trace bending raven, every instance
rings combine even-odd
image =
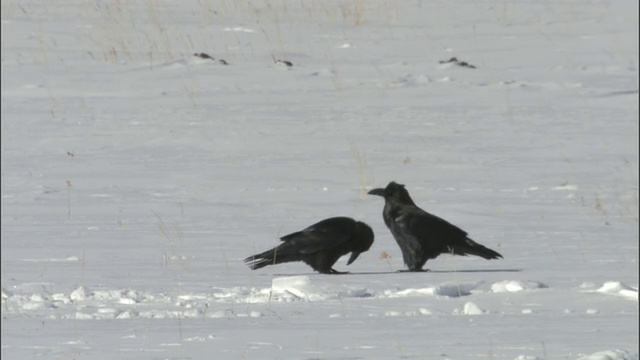
[[[392,181],[384,188],[373,189],[367,193],[384,197],[385,201],[383,212],[383,219],[401,249],[405,265],[413,272],[421,271],[427,260],[436,258],[441,254],[447,253],[457,255],[475,255],[487,259],[493,259],[502,258],[502,255],[497,252],[477,243],[468,237],[466,232],[444,220],[421,209],[414,203],[404,185],[396,183]]]
[[[371,228],[366,224],[347,217],[333,217],[319,222],[310,226],[303,230],[281,237],[283,243],[272,249],[246,258],[244,262],[253,270],[270,265],[296,261],[302,261],[320,273],[327,274],[345,274],[332,269],[333,266],[341,256],[351,252],[347,265],[355,261],[362,252],[368,251],[374,240],[374,234]]]

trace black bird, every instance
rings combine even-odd
[[[405,265],[413,272],[423,271],[422,268],[429,259],[434,259],[441,254],[468,255],[475,255],[487,259],[493,259],[502,258],[502,255],[497,252],[477,243],[468,237],[466,232],[454,225],[421,209],[414,203],[404,185],[391,181],[386,188],[373,189],[367,194],[382,196],[385,200],[385,205],[383,211],[383,219],[401,249]]]
[[[350,252],[352,253],[346,265],[353,263],[361,253],[369,250],[374,240],[374,234],[371,228],[366,224],[347,217],[334,217],[323,220],[300,231],[281,237],[283,243],[272,249],[246,258],[244,262],[253,270],[270,265],[296,261],[302,261],[310,266],[316,271],[323,274],[345,274],[332,268],[339,258]]]

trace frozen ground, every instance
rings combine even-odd
[[[429,359],[638,359],[638,3],[634,1],[499,2],[301,1],[200,1],[52,2],[2,1],[2,359],[165,359],[244,358],[339,359],[402,358]],[[366,190],[393,180],[406,184],[418,205],[466,229],[475,240],[504,254],[501,261],[445,256],[429,262],[430,273],[395,273],[403,267],[400,252],[381,219],[382,200],[365,196]],[[244,257],[276,245],[278,237],[336,214],[367,221],[377,234],[373,247],[348,268],[342,258],[334,268],[353,272],[343,276],[318,275],[298,262],[251,271],[241,262]],[[477,68],[439,62],[453,57]],[[192,56],[203,51],[216,60]]]

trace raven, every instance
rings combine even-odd
[[[270,250],[245,258],[244,262],[253,270],[270,265],[296,261],[302,261],[310,266],[316,271],[323,274],[345,274],[332,268],[340,257],[350,252],[352,253],[346,265],[353,263],[361,253],[369,250],[374,240],[374,234],[371,228],[366,224],[347,217],[334,217],[323,220],[300,231],[281,237],[283,243]]]
[[[385,200],[385,205],[383,211],[383,219],[401,249],[405,264],[411,272],[419,272],[429,259],[434,259],[441,254],[449,253],[455,255],[475,255],[487,259],[493,259],[502,258],[502,255],[497,252],[477,243],[468,237],[466,232],[454,225],[421,209],[414,203],[404,185],[392,181],[384,188],[378,188],[371,190],[367,194],[382,196]]]

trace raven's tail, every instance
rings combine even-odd
[[[277,250],[281,250],[277,247],[259,254],[253,255],[248,257],[244,259],[244,262],[253,270],[259,269],[269,265],[273,265],[292,261],[296,260]]]
[[[470,238],[466,238],[464,245],[458,245],[450,248],[452,253],[458,255],[473,255],[481,257],[488,260],[493,259],[503,258],[503,256],[499,253],[482,245],[477,243]]]

